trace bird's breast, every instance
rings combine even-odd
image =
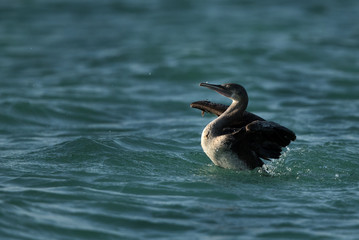
[[[239,159],[238,155],[234,152],[233,152],[231,148],[233,140],[231,135],[227,134],[223,135],[215,136],[211,133],[211,128],[207,126],[202,132],[201,141],[201,145],[203,150],[215,165],[225,168],[232,169],[247,169],[247,165],[243,161]]]

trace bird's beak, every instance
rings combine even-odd
[[[212,90],[214,90],[224,96],[230,98],[232,94],[232,93],[225,88],[221,85],[210,84],[206,83],[200,83],[200,86],[206,87]]]

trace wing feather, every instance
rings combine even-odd
[[[208,101],[198,101],[191,103],[190,107],[198,109],[204,112],[210,113],[219,116],[224,112],[226,111],[229,106],[223,104],[215,103]],[[250,112],[245,111],[242,116],[240,120],[239,118],[238,121],[233,121],[233,123],[228,127],[235,128],[239,128],[245,126],[250,123],[257,120],[261,121],[265,121],[264,119]]]
[[[276,159],[280,157],[282,150],[282,148],[288,146],[290,142],[296,140],[296,135],[290,130],[274,122],[266,121],[257,121],[252,122],[245,126],[245,134],[243,137],[243,132],[242,130],[241,143],[242,145],[245,141],[247,143],[249,148],[256,153],[258,157],[268,160],[272,159]]]

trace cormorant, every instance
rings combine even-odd
[[[238,84],[231,83],[219,85],[204,83],[199,85],[216,91],[232,100],[232,104],[228,106],[207,101],[198,101],[191,104],[191,107],[202,110],[202,114],[206,111],[217,115],[218,117],[207,125],[202,132],[201,141],[201,145],[204,151],[214,164],[223,168],[243,170],[246,169],[253,169],[264,166],[262,159],[268,160],[280,158],[282,148],[287,146],[292,141],[296,140],[296,135],[290,130],[274,122],[267,121],[256,115],[246,111],[248,103],[248,96],[244,87]]]

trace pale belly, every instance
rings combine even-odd
[[[215,165],[225,168],[230,169],[237,169],[241,170],[248,169],[247,165],[243,161],[239,159],[237,154],[230,149],[231,145],[231,136],[227,135],[223,135],[216,137],[209,137],[207,133],[208,133],[205,128],[202,133],[201,140],[201,145],[203,150]]]

